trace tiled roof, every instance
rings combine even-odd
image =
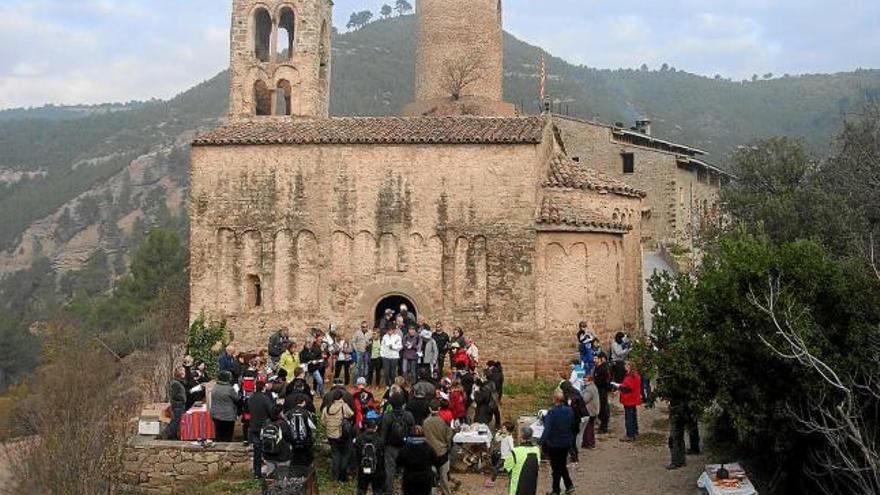
[[[542,141],[546,120],[543,116],[517,117],[459,117],[350,117],[321,119],[299,118],[274,118],[270,117],[230,122],[195,139],[194,145],[257,145],[282,144],[536,144]]]
[[[646,196],[646,193],[581,164],[575,162],[561,152],[556,152],[551,159],[548,176],[544,186],[554,188],[586,189],[632,197],[642,198]]]
[[[542,226],[567,227],[578,230],[626,233],[633,229],[632,225],[609,219],[602,218],[598,215],[590,215],[575,208],[558,199],[545,197],[542,201],[536,220],[539,228]]]

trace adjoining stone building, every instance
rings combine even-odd
[[[234,0],[230,116],[224,125],[195,139],[192,154],[191,241],[191,317],[225,318],[243,348],[261,348],[272,331],[285,324],[301,337],[309,327],[335,323],[350,331],[362,320],[372,321],[383,309],[406,301],[419,317],[451,327],[461,326],[480,343],[483,359],[501,359],[512,377],[529,378],[559,370],[570,357],[577,321],[586,320],[605,342],[617,330],[639,333],[642,325],[642,223],[644,192],[608,175],[606,160],[619,161],[620,143],[598,139],[576,162],[566,136],[567,120],[551,115],[515,116],[513,106],[501,101],[501,3],[497,0],[421,0],[417,5],[420,29],[417,97],[402,117],[328,118],[330,0]],[[456,65],[466,53],[485,52],[477,81],[454,99],[437,80],[436,68]],[[452,45],[446,51],[425,49],[449,32],[430,28],[436,26],[467,26],[475,34],[443,38]],[[292,26],[289,41],[278,34]],[[439,9],[440,4],[458,3],[458,8]]]
[[[643,245],[650,250],[674,245],[691,249],[695,235],[706,221],[718,221],[716,205],[720,188],[734,178],[729,173],[708,163],[702,150],[656,138],[652,134],[650,120],[639,120],[634,127],[628,129],[620,125],[610,125],[564,116],[556,116],[555,121],[570,156],[579,163],[607,174],[647,193],[643,206],[642,233]]]

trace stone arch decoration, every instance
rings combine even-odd
[[[241,280],[239,286],[246,289],[241,292],[245,297],[242,306],[247,309],[262,309],[262,304],[254,304],[256,297],[253,288],[255,281],[262,287],[263,269],[263,256],[262,237],[260,232],[255,230],[244,231],[241,240]]]
[[[218,289],[216,295],[217,306],[227,313],[233,313],[239,310],[236,277],[237,268],[236,253],[237,249],[235,232],[227,228],[221,228],[217,230],[216,241],[216,281]]]
[[[290,230],[285,229],[276,233],[274,244],[273,296],[273,306],[276,311],[286,311],[290,309],[291,289],[291,265],[292,259],[291,254],[293,246],[293,237]]]
[[[319,258],[319,247],[315,235],[310,231],[302,229],[297,236],[295,246],[295,292],[296,310],[305,313],[315,313],[318,309],[320,275]]]
[[[259,116],[268,116],[272,114],[272,93],[266,83],[266,82],[261,79],[256,81],[253,86],[254,115]]]
[[[379,277],[364,287],[356,297],[357,318],[371,321],[376,305],[389,296],[401,296],[410,300],[418,309],[419,316],[431,320],[437,317],[437,309],[429,295],[430,291],[408,277],[393,275]]]

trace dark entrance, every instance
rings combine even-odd
[[[390,295],[381,300],[376,307],[374,317],[374,324],[378,325],[384,314],[386,309],[391,309],[396,314],[398,313],[401,304],[405,304],[411,313],[413,313],[418,318],[417,309],[410,299],[400,295]]]

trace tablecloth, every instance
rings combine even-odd
[[[213,421],[206,406],[195,406],[185,413],[181,419],[180,430],[180,439],[184,441],[190,441],[211,439],[215,439],[216,437]]]
[[[720,465],[707,465],[705,470],[697,482],[697,486],[706,490],[709,495],[759,495],[754,486],[747,477],[742,480],[742,485],[738,488],[723,488],[715,485],[712,480],[713,476],[710,476],[710,473],[715,473],[720,467]],[[734,463],[724,466],[731,472],[743,471],[739,464]]]

